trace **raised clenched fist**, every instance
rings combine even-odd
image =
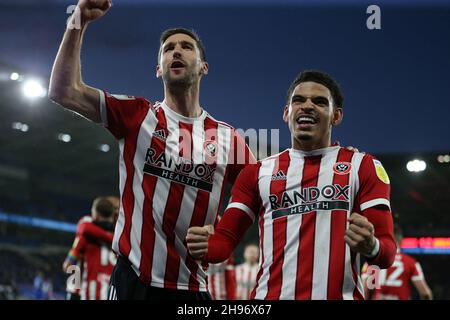
[[[112,0],[79,0],[77,7],[77,11],[81,16],[81,22],[89,22],[97,19],[101,17],[111,8],[112,4]]]

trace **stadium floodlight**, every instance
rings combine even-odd
[[[409,161],[406,166],[408,171],[411,172],[421,172],[425,170],[427,166],[425,161],[416,159]]]
[[[59,134],[58,135],[58,140],[62,141],[63,142],[67,143],[71,141],[71,136],[69,134],[61,133]]]
[[[22,124],[22,126],[20,130],[23,132],[28,132],[29,128],[30,127],[26,124]]]
[[[12,129],[17,130],[24,132],[28,132],[29,128],[30,127],[26,124],[19,122],[13,122],[12,125]]]
[[[10,75],[10,80],[15,81],[19,80],[20,76],[17,72],[12,72]]]
[[[110,146],[107,144],[102,144],[100,145],[99,146],[99,150],[106,153],[110,151]]]
[[[46,90],[42,84],[39,81],[35,80],[29,80],[24,83],[23,88],[23,92],[26,97],[31,99],[36,98],[42,98],[46,96]]]

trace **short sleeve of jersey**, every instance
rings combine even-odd
[[[424,277],[422,269],[420,263],[412,259],[412,273],[411,280],[413,281],[417,281],[424,280]]]
[[[79,235],[77,235],[75,239],[71,249],[70,254],[78,259],[83,256],[84,252],[85,252],[86,246],[87,243],[85,238]]]
[[[103,125],[119,140],[127,136],[128,133],[134,128],[139,128],[141,123],[149,111],[153,110],[151,104],[145,98],[123,95],[115,95],[99,90],[100,96],[100,112]]]
[[[388,175],[380,161],[369,155],[365,155],[363,159],[358,173],[359,177],[359,189],[357,197],[360,208],[362,211],[375,206],[382,205],[386,206],[391,211],[390,202],[390,181]]]
[[[82,236],[80,230],[82,225],[86,223],[91,223],[92,219],[90,216],[84,216],[86,217],[81,218],[77,224],[76,235],[74,242],[70,251],[70,254],[78,258],[80,258],[84,253],[87,243],[86,239]]]
[[[230,157],[228,167],[228,182],[233,183],[235,182],[237,177],[243,168],[248,164],[256,164],[256,160],[252,152],[248,146],[243,138],[239,135],[235,129],[233,129],[233,138]]]
[[[250,164],[245,167],[239,174],[233,187],[231,193],[231,197],[229,203],[225,212],[225,215],[228,209],[235,208],[239,209],[243,211],[254,221],[258,212],[260,208],[260,201],[258,193],[258,174],[260,163],[256,164]]]

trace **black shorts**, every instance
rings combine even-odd
[[[75,293],[69,292],[67,292],[66,295],[66,300],[73,300],[78,301],[76,300],[81,300],[81,296]]]
[[[142,282],[132,268],[129,262],[124,257],[119,257],[111,275],[108,296],[108,300],[137,300],[172,301],[176,300],[197,301],[211,300],[210,294],[206,292],[160,288],[149,286]]]

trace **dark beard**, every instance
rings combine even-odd
[[[191,87],[194,82],[194,80],[192,74],[188,74],[184,77],[176,80],[170,78],[169,73],[171,71],[167,71],[163,76],[163,79],[166,85],[169,90],[174,91],[184,91]]]
[[[305,134],[299,134],[297,137],[298,140],[307,141],[312,140],[313,137],[311,135]]]

